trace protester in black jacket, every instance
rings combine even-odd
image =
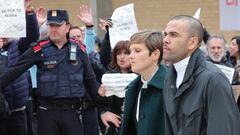
[[[103,97],[101,101],[103,104],[102,108],[99,111],[101,119],[103,123],[106,127],[106,132],[105,130],[106,135],[113,135],[118,134],[122,116],[123,116],[123,104],[124,98],[116,97],[118,96],[112,95],[114,96],[104,97]],[[130,64],[128,56],[130,53],[128,45],[128,41],[119,41],[114,48],[112,52],[112,61],[110,64],[108,69],[109,69],[107,73],[129,73],[130,71]],[[104,85],[101,85],[100,89],[99,87],[99,92],[103,94],[105,90]]]

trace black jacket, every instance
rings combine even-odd
[[[108,67],[111,61],[111,57],[112,53],[111,52],[111,48],[109,34],[109,30],[107,27],[107,31],[104,38],[102,42],[102,45],[100,51],[100,59],[102,64],[104,65],[105,69],[108,69]]]
[[[166,109],[166,134],[169,135],[238,135],[240,132],[240,114],[233,96],[231,85],[224,74],[214,65],[211,63],[206,61],[203,55],[203,52],[197,49],[192,55],[189,61],[183,81],[177,90],[175,80],[173,73],[174,71],[173,66],[170,67],[170,71],[165,81],[164,98],[165,105]],[[176,91],[176,94],[173,92]]]

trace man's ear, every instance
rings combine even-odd
[[[188,48],[189,50],[193,50],[198,47],[198,43],[199,39],[195,36],[191,37],[191,39],[189,40],[189,44]]]
[[[67,33],[68,31],[69,33],[71,25],[70,24],[66,24]]]

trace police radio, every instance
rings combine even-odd
[[[69,58],[70,62],[75,63],[77,62],[77,45],[75,44],[71,44],[70,47],[69,52],[70,50],[69,54]]]

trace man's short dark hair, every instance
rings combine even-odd
[[[200,45],[203,39],[203,35],[204,31],[202,23],[197,19],[194,18],[194,17],[186,15],[179,15],[174,17],[170,20],[172,21],[173,20],[182,20],[187,21],[189,27],[188,31],[189,31],[190,36],[196,36],[198,39],[199,40],[198,43]]]

